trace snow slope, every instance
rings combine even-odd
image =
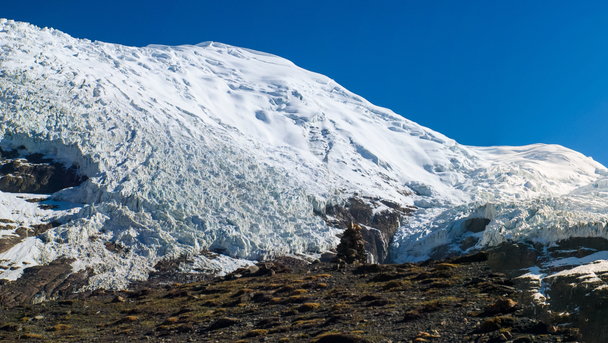
[[[77,164],[89,180],[83,185],[54,194],[54,199],[79,204],[78,211],[56,213],[63,224],[45,233],[44,242],[24,242],[13,249],[28,252],[28,262],[43,263],[62,256],[76,257],[75,270],[91,266],[97,275],[91,280],[91,286],[122,287],[130,280],[143,279],[160,258],[199,253],[206,248],[222,252],[235,260],[213,265],[218,270],[234,268],[246,261],[281,254],[315,255],[337,245],[336,230],[327,226],[313,211],[358,193],[418,207],[413,217],[397,232],[392,253],[397,261],[426,259],[433,249],[463,235],[454,223],[463,218],[482,214],[493,220],[479,244],[493,244],[517,236],[549,241],[571,234],[568,230],[591,210],[594,220],[606,223],[604,196],[606,167],[576,152],[557,145],[482,148],[465,146],[355,95],[327,77],[302,69],[280,57],[214,42],[188,46],[150,46],[138,48],[78,39],[58,31],[0,18],[0,147],[22,146],[70,164]],[[103,246],[108,240],[129,248],[120,253],[109,251]],[[580,234],[606,235],[581,224]],[[13,250],[0,257],[17,258]]]

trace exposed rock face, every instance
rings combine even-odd
[[[360,233],[364,241],[365,249],[368,255],[367,261],[373,263],[384,263],[388,262],[389,256],[389,245],[402,220],[415,210],[411,207],[404,207],[396,203],[382,199],[361,197],[351,197],[347,202],[342,205],[328,205],[322,215],[328,224],[348,230],[352,223],[359,224],[361,228]]]
[[[18,195],[28,203],[35,203],[41,210],[51,210],[56,206],[44,202],[49,199],[42,196],[33,196],[30,194],[50,194],[66,188],[77,186],[86,180],[86,176],[78,175],[78,168],[74,166],[68,167],[49,159],[45,158],[40,154],[30,154],[22,148],[14,150],[0,150],[0,191],[10,193],[27,193],[31,195]],[[0,260],[0,270],[23,270],[23,275],[15,281],[0,279],[0,303],[6,306],[12,306],[41,301],[75,292],[87,283],[88,272],[84,271],[74,273],[71,266],[72,260],[61,258],[46,265],[40,266],[29,266],[9,260]],[[0,253],[6,252],[27,238],[39,236],[60,224],[54,220],[53,215],[45,215],[32,222],[24,222],[16,219],[12,220],[4,218],[0,218]]]
[[[444,259],[460,255],[464,253],[471,253],[476,251],[475,247],[479,242],[480,238],[479,234],[486,230],[487,227],[491,220],[483,217],[472,217],[453,223],[451,230],[454,232],[458,232],[449,244],[443,244],[433,249],[432,253],[429,255],[430,259]]]
[[[594,343],[605,342],[608,335],[608,279],[608,273],[600,269],[593,272],[593,264],[588,271],[573,272],[559,273],[572,267],[567,264],[557,264],[551,269],[554,274],[544,280],[543,286],[547,293],[549,309],[553,312],[562,314],[559,319],[561,323],[571,323],[580,327],[585,342]],[[597,237],[574,237],[560,242],[548,249],[547,254],[550,261],[585,259],[591,257],[592,254],[601,254],[608,251],[608,240]]]
[[[65,188],[77,186],[86,180],[86,177],[79,175],[75,165],[68,168],[60,164],[44,158],[41,154],[30,154],[20,157],[19,151],[5,151],[0,149],[0,191],[6,192],[17,193],[50,194]]]
[[[36,266],[25,269],[22,277],[15,281],[0,280],[0,302],[3,306],[10,307],[25,304],[29,304],[75,293],[79,288],[85,285],[88,276],[88,272],[84,270],[76,273],[72,272],[71,264],[74,260],[62,259],[58,259],[45,266]]]
[[[571,271],[572,264],[581,259],[589,258],[594,254],[600,255],[608,250],[608,241],[602,238],[592,237],[574,237],[569,239],[560,241],[548,248],[530,242],[518,243],[505,243],[487,252],[488,264],[493,270],[503,272],[512,277],[517,277],[515,286],[522,291],[520,295],[520,303],[526,311],[556,325],[574,326],[579,327],[585,342],[596,343],[604,342],[608,334],[608,272],[581,269],[577,271]],[[523,275],[532,270],[545,274],[543,279]]]
[[[477,233],[484,231],[491,220],[486,218],[469,218],[463,223],[465,230],[470,232]]]
[[[608,280],[608,275],[598,275],[598,280],[586,280],[579,275],[562,276],[551,278],[549,282],[548,295],[550,298],[550,309],[555,312],[562,314],[560,318],[561,323],[570,323],[580,327],[585,342],[594,343],[601,343],[605,342],[608,335],[608,292],[606,288],[597,287],[605,282],[604,280]]]
[[[555,259],[567,257],[572,257],[581,258],[600,251],[608,251],[608,240],[600,237],[574,237],[569,239],[560,241],[554,246],[548,248],[551,258]]]
[[[536,265],[539,257],[539,250],[531,244],[505,243],[491,250],[488,257],[488,264],[495,270],[503,272],[510,273],[515,275],[520,274],[522,269],[531,267]]]

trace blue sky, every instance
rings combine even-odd
[[[274,1],[216,1],[130,1],[24,0],[4,2],[0,7],[0,17],[30,22],[37,25],[54,27],[77,37],[140,46],[150,44],[190,44],[211,40],[260,50],[286,57],[302,67],[328,75],[349,89],[378,105],[388,107],[410,119],[441,132],[464,144],[475,145],[518,145],[539,142],[565,145],[608,165],[608,150],[605,143],[608,127],[608,2],[602,1],[402,1],[342,1],[338,0]]]

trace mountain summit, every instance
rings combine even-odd
[[[468,147],[355,95],[327,77],[300,68],[289,61],[273,55],[213,42],[187,46],[163,46],[131,47],[73,38],[56,30],[0,18],[0,146],[4,163],[14,166],[1,177],[14,179],[15,169],[31,176],[37,165],[59,164],[78,173],[77,182],[47,196],[6,189],[1,193],[0,261],[5,261],[0,278],[15,280],[22,276],[25,266],[44,265],[60,259],[68,261],[72,273],[89,272],[87,287],[124,287],[133,281],[146,279],[161,262],[188,256],[188,261],[174,267],[180,270],[225,273],[256,260],[282,255],[316,256],[336,248],[342,228],[330,224],[349,205],[363,203],[370,217],[394,208],[408,209],[400,214],[387,244],[386,259],[394,262],[421,261],[436,256],[456,255],[510,242],[551,246],[574,237],[606,237],[608,170],[590,158],[561,146],[538,144],[520,147]],[[550,262],[574,267],[595,261],[587,256],[576,260]],[[361,223],[372,232],[379,219]]]

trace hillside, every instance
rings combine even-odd
[[[490,248],[500,248],[510,257],[493,266],[515,276],[523,275],[538,306],[556,306],[555,310],[578,314],[587,296],[603,298],[608,251],[608,169],[590,158],[562,146],[539,144],[517,147],[468,147],[355,95],[327,77],[300,68],[289,61],[273,55],[214,42],[192,45],[131,47],[73,38],[56,30],[0,18],[0,279],[13,286],[36,267],[54,266],[53,287],[43,284],[25,299],[39,301],[51,299],[61,292],[125,288],[156,273],[222,275],[258,261],[281,256],[296,256],[310,261],[329,256],[338,244],[341,232],[353,221],[363,226],[369,262],[405,263],[447,258]]]

